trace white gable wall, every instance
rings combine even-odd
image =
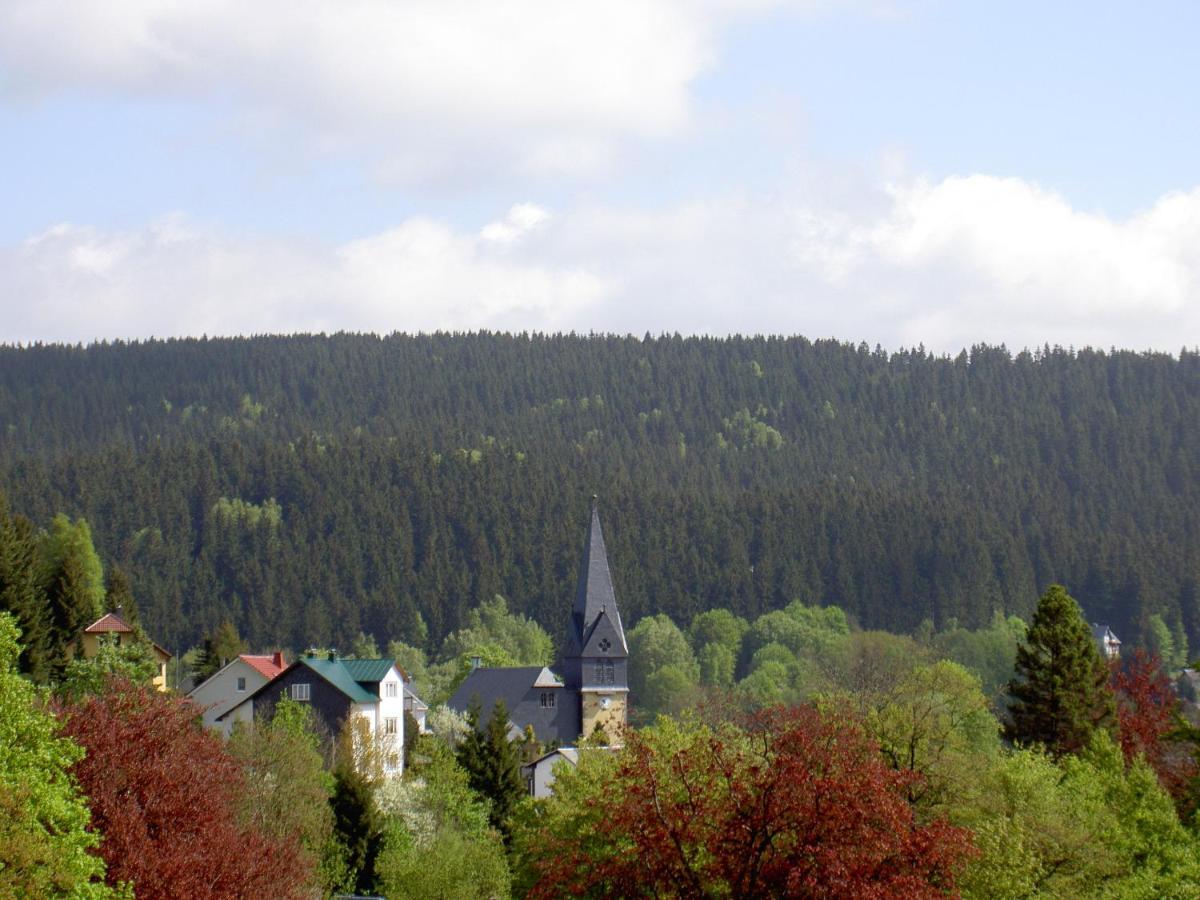
[[[267,683],[269,679],[263,674],[240,658],[235,658],[215,674],[192,690],[188,695],[189,699],[205,708],[201,717],[205,726],[218,730],[226,739],[230,735],[235,721],[251,721],[253,715],[252,704],[247,704],[219,723],[216,718],[240,704],[254,692]],[[238,691],[238,679],[244,679],[244,690]]]

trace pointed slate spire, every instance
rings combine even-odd
[[[628,652],[613,585],[598,510],[598,498],[593,494],[589,528],[585,541],[578,585],[572,613],[571,646],[572,655],[579,655],[587,645],[598,624],[602,624],[606,632],[612,631],[612,656],[625,656]]]

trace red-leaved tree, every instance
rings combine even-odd
[[[666,734],[630,735],[612,776],[591,789],[581,814],[595,821],[581,845],[568,827],[542,832],[526,843],[537,878],[530,896],[597,895],[676,897],[783,897],[908,898],[939,897],[954,893],[957,871],[973,851],[968,831],[940,822],[918,825],[905,793],[913,775],[890,769],[859,723],[849,715],[804,707],[769,709],[754,715],[743,727],[685,727]]]
[[[1127,763],[1141,755],[1156,773],[1162,785],[1174,799],[1181,813],[1186,816],[1194,804],[1193,784],[1197,774],[1193,745],[1180,739],[1179,701],[1157,655],[1150,655],[1139,648],[1132,657],[1113,665],[1111,683],[1117,702],[1119,741]]]
[[[201,728],[195,707],[183,700],[114,678],[102,694],[87,697],[61,710],[65,734],[84,747],[87,756],[72,768],[92,809],[92,827],[103,835],[98,851],[106,862],[109,883],[130,882],[139,898],[301,897],[310,894],[311,865],[294,842],[273,841],[239,824],[234,799],[244,787],[244,772],[216,735]]]

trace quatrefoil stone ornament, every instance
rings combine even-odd
[[[599,643],[599,647],[601,651],[607,653],[611,647],[611,643],[607,638],[603,638]]]

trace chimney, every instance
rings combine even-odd
[[[282,651],[275,651],[272,657],[272,661],[275,666],[281,669],[285,667]]]

